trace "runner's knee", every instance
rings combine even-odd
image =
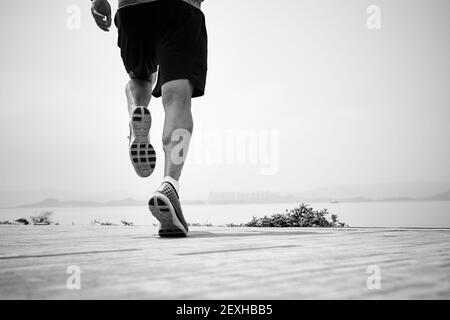
[[[176,80],[167,83],[163,85],[162,90],[162,101],[165,108],[181,108],[185,110],[191,109],[190,108],[192,93],[192,86],[188,80]]]

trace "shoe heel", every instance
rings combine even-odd
[[[144,107],[137,107],[132,111],[130,123],[131,135],[129,149],[129,156],[133,166],[138,176],[145,178],[152,174],[156,165],[156,154],[152,145],[150,144],[149,133],[152,121],[150,111]]]
[[[163,196],[155,195],[150,198],[148,205],[151,214],[160,222],[159,237],[187,237],[187,232],[179,221],[168,199],[165,199]]]

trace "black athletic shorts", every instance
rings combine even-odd
[[[207,70],[207,34],[204,14],[197,8],[181,0],[160,0],[152,2],[124,7],[118,10],[114,20],[118,30],[118,45],[121,50],[121,54],[126,70],[132,78],[144,80],[151,79],[151,75],[158,70],[158,80],[153,92],[153,96],[161,97],[161,86],[168,81],[183,79],[189,79],[194,86],[193,97],[198,97],[204,94]]]

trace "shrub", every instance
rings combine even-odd
[[[301,205],[291,210],[286,210],[286,213],[282,214],[275,214],[271,216],[265,216],[261,218],[253,217],[251,221],[242,225],[248,227],[332,227],[337,228],[344,227],[348,227],[348,225],[338,221],[338,216],[334,214],[331,215],[331,221],[326,217],[329,213],[326,209],[320,210],[316,210],[302,203]]]

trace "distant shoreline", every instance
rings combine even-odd
[[[291,200],[275,201],[261,201],[257,202],[253,201],[208,201],[194,200],[180,201],[184,205],[197,205],[202,206],[213,205],[250,205],[273,204],[310,203],[327,203],[331,205],[342,203],[371,203],[394,202],[433,202],[450,201],[450,199],[409,198],[397,198],[375,199],[366,198],[350,199],[324,199],[319,198],[315,199]],[[0,207],[0,209],[45,209],[68,208],[90,208],[125,207],[138,207],[146,205],[146,201],[141,201],[135,200],[134,202],[121,204],[116,201],[114,201],[103,203],[76,201],[62,201],[47,203],[40,202],[40,203],[22,205],[4,206]]]

